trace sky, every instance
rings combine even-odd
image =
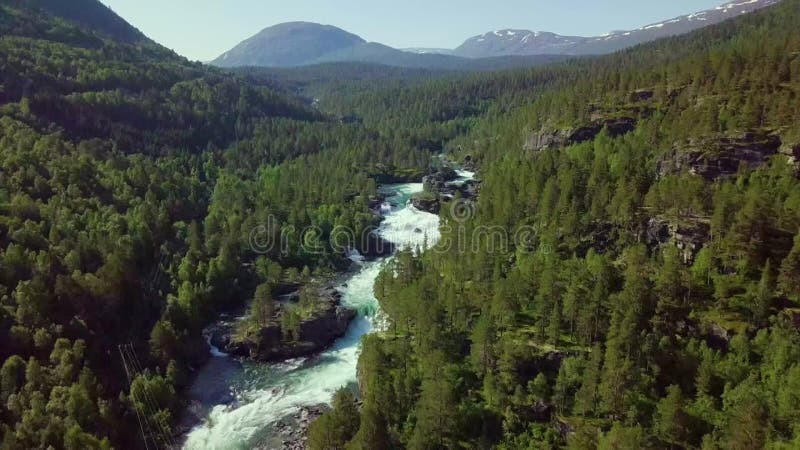
[[[627,30],[720,5],[724,0],[400,0],[101,0],[118,14],[157,42],[193,60],[210,61],[267,26],[290,21],[307,21],[333,25],[360,36],[368,41],[378,42],[397,48],[423,47],[454,48],[470,37],[494,30],[510,28],[553,32],[564,35],[593,36],[616,30]]]

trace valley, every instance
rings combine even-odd
[[[512,28],[486,33],[443,55],[433,48],[400,51],[334,27],[295,21],[268,28],[208,65],[192,61],[156,42],[97,0],[63,1],[0,2],[0,449],[111,449],[501,449],[754,449],[787,450],[800,447],[800,24],[800,0],[735,2],[607,36],[582,37]]]

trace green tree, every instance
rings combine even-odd
[[[355,397],[352,391],[346,388],[341,388],[334,396],[331,410],[312,423],[309,429],[308,445],[311,450],[331,450],[344,449],[346,445],[353,437],[359,429],[360,417]]]
[[[754,296],[752,310],[757,320],[764,322],[770,314],[774,299],[775,283],[774,276],[772,272],[772,268],[771,261],[768,259],[762,271],[761,279],[758,285]]]
[[[275,306],[272,298],[270,285],[267,283],[263,283],[257,287],[250,307],[250,321],[254,324],[260,327],[266,326],[271,322],[272,322],[275,311]]]
[[[667,396],[660,400],[657,406],[653,420],[653,427],[656,433],[656,436],[664,442],[676,446],[685,446],[690,433],[688,417],[684,411],[684,399],[680,388],[674,385],[667,388]]]
[[[578,415],[591,416],[598,410],[599,394],[598,390],[600,381],[603,359],[603,351],[602,346],[598,343],[593,347],[587,364],[582,377],[581,386],[575,396],[575,400],[574,413]]]

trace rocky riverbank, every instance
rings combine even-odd
[[[274,433],[265,446],[258,448],[269,449],[280,448],[284,450],[303,450],[307,448],[308,430],[312,422],[330,410],[330,406],[323,404],[301,408],[298,412],[290,416],[285,417],[275,424]]]

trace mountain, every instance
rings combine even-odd
[[[311,61],[317,60],[330,53],[344,50],[367,42],[360,37],[333,26],[306,22],[291,22],[280,24],[267,28],[250,38],[242,42],[210,63],[222,67],[256,66],[279,67],[286,67],[303,65]]]
[[[244,41],[209,64],[226,68],[247,67],[262,67],[285,68],[308,66],[333,63],[365,63],[404,68],[461,71],[469,71],[529,67],[551,62],[564,58],[550,55],[544,56],[539,55],[527,56],[512,55],[493,58],[467,58],[445,54],[446,50],[399,50],[383,44],[366,41],[360,37],[332,26],[301,22],[275,25]]]
[[[511,29],[494,31],[470,38],[453,51],[454,55],[473,58],[510,55],[537,55],[548,54],[571,55],[595,55],[608,53],[658,39],[682,34],[778,3],[781,0],[745,0],[738,2],[728,3],[712,9],[685,15],[662,22],[648,25],[635,30],[612,32],[602,36],[592,37],[564,36],[548,32],[539,32]]]
[[[89,29],[121,43],[133,44],[150,41],[143,33],[120,17],[108,7],[96,0],[71,0],[67,1],[61,0],[14,0],[7,3],[11,5],[18,4],[39,10],[44,13],[61,18],[82,28]]]
[[[470,38],[463,44],[454,50],[453,54],[464,57],[477,58],[511,55],[572,54],[569,50],[587,38],[580,37],[569,37],[547,32],[534,32],[526,30],[518,30],[509,29],[491,32]]]
[[[413,48],[404,48],[400,50],[411,53],[424,54],[443,54],[447,55],[452,54],[453,50],[452,49],[438,48],[418,47]]]
[[[249,66],[262,67],[293,67],[340,62],[374,63],[398,67],[455,70],[478,70],[491,62],[500,62],[500,68],[536,65],[539,61],[513,59],[485,61],[477,66],[463,59],[474,59],[518,56],[557,55],[572,56],[605,54],[661,38],[683,34],[774,4],[781,0],[746,0],[726,4],[710,10],[702,11],[628,31],[616,31],[599,37],[564,36],[549,32],[509,29],[494,31],[470,38],[454,50],[435,48],[415,48],[400,50],[379,43],[369,42],[356,35],[332,26],[305,22],[284,23],[267,28],[212,61],[212,65],[229,68]]]
[[[367,63],[404,68],[456,71],[472,71],[495,70],[524,67],[531,67],[552,62],[563,59],[563,57],[547,55],[518,56],[514,55],[492,58],[484,58],[472,59],[437,53],[417,53],[399,50],[382,44],[370,42],[361,44],[327,54],[313,61],[309,61],[307,65],[348,62],[353,63]]]

